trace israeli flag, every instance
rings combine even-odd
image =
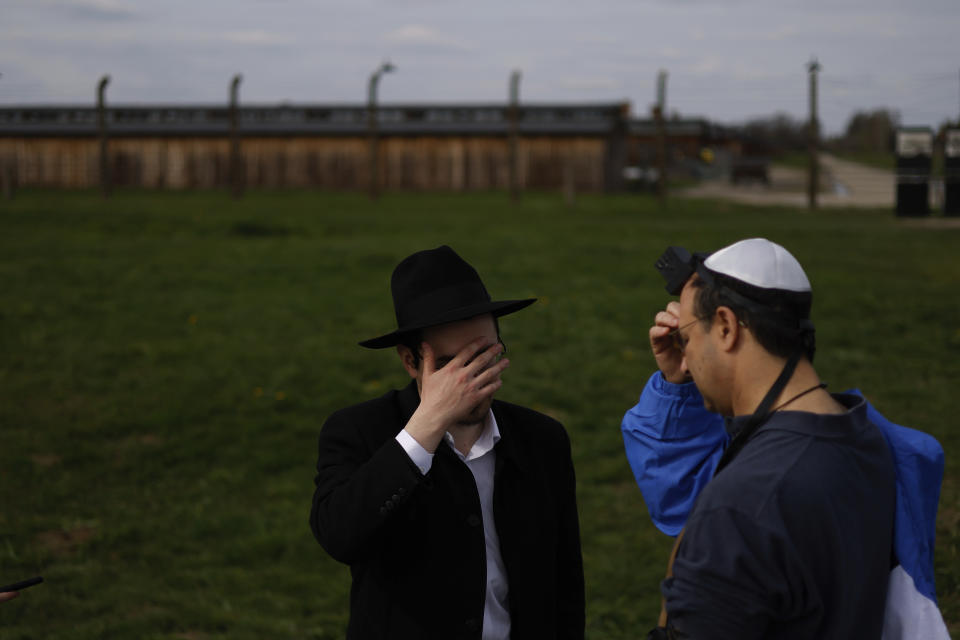
[[[894,536],[895,554],[900,564],[892,570],[889,579],[882,640],[907,640],[919,638],[934,640],[950,640],[949,633],[936,602],[933,569],[933,558],[936,515],[944,466],[944,453],[938,442],[928,434],[891,423],[867,402],[868,418],[881,429],[890,447],[896,472],[896,506]]]

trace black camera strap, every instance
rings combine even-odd
[[[773,412],[771,408],[775,400],[780,396],[790,379],[802,355],[801,351],[796,351],[787,361],[780,374],[754,412],[745,422],[744,426],[737,432],[724,452],[713,475],[719,474],[722,469],[730,463],[754,434],[769,418]]]

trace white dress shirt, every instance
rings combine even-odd
[[[507,640],[510,636],[510,620],[508,600],[508,585],[493,514],[494,475],[496,454],[494,446],[500,439],[499,429],[491,410],[484,425],[483,432],[465,457],[456,448],[452,437],[448,432],[444,436],[451,448],[470,470],[474,476],[479,496],[485,541],[487,578],[482,633],[483,640]],[[433,455],[427,451],[404,429],[395,437],[424,475],[432,468]]]

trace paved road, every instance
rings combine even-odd
[[[825,207],[895,207],[895,179],[893,171],[877,169],[823,154],[821,160],[826,187],[818,194],[818,205]],[[705,182],[677,194],[692,197],[712,197],[723,198],[751,204],[788,205],[803,207],[807,206],[806,183],[806,174],[803,170],[774,166],[770,170],[770,184],[733,185],[725,181]]]
[[[895,207],[896,181],[894,171],[877,169],[824,154],[820,159],[825,171],[829,172],[834,182],[833,206],[864,206]],[[826,206],[828,197],[825,193],[824,200]]]

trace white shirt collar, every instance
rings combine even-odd
[[[483,431],[466,456],[464,456],[456,449],[452,435],[448,433],[444,433],[444,438],[457,455],[464,461],[469,461],[480,457],[492,451],[497,442],[502,438],[495,418],[491,409],[487,417],[484,422]]]

